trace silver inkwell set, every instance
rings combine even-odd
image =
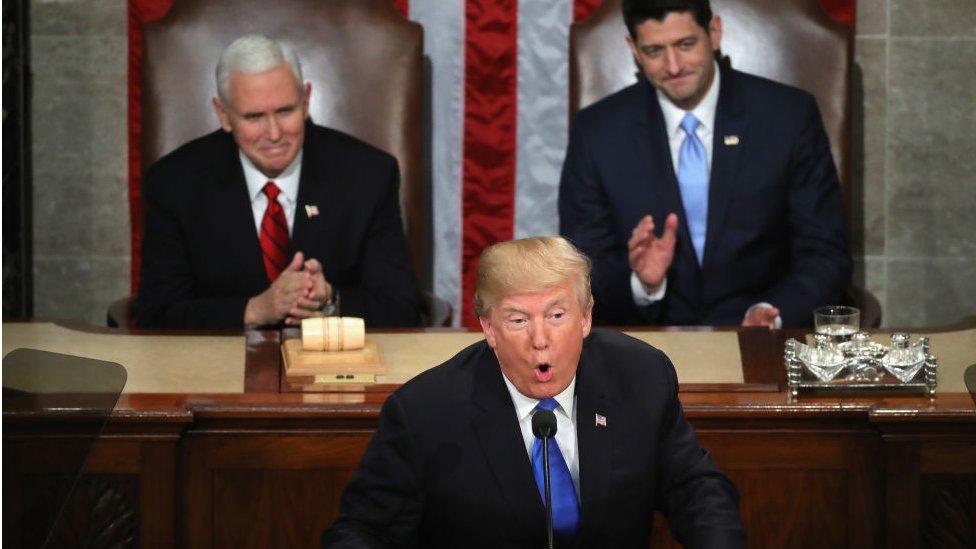
[[[929,338],[922,337],[913,342],[908,333],[892,333],[889,346],[872,340],[868,333],[859,330],[859,311],[853,307],[832,306],[818,309],[815,313],[815,332],[812,346],[791,338],[785,344],[785,361],[787,383],[792,397],[797,397],[800,391],[829,392],[890,391],[894,392],[921,391],[931,397],[935,395],[937,383],[937,359],[930,353]]]

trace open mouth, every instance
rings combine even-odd
[[[552,376],[552,371],[550,366],[548,363],[538,364],[535,370],[536,377],[537,381],[542,382],[546,382],[550,380]]]

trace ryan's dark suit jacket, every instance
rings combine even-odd
[[[698,264],[689,235],[667,138],[663,115],[653,87],[646,80],[630,86],[579,112],[574,121],[560,186],[559,204],[560,232],[593,259],[594,321],[622,325],[646,324],[739,325],[749,306],[767,301],[780,309],[784,327],[811,325],[814,307],[836,303],[850,281],[852,262],[846,246],[841,189],[815,99],[807,92],[723,67],[715,121],[706,236],[703,265]],[[680,223],[674,259],[668,273],[665,299],[646,308],[634,305],[626,244],[636,223],[646,214],[652,214],[659,235],[668,212],[678,213]]]
[[[389,397],[383,407],[377,432],[343,495],[339,518],[323,536],[323,547],[510,548],[545,547],[546,516],[512,402],[493,351],[483,341],[466,348],[449,361],[414,378]],[[576,397],[581,503],[581,530],[576,540],[578,548],[648,548],[653,510],[665,512],[674,536],[688,547],[744,547],[744,531],[739,514],[737,490],[713,465],[708,453],[700,447],[678,401],[676,372],[662,352],[618,332],[595,329],[585,342],[577,374]],[[606,417],[606,427],[595,425],[596,413]]]
[[[136,315],[141,328],[241,329],[246,302],[269,287],[237,145],[231,135],[220,130],[185,144],[155,163],[145,176],[145,227]],[[420,300],[401,223],[398,194],[399,174],[396,160],[388,154],[338,131],[306,123],[297,206],[288,255],[289,259],[298,251],[321,262],[326,280],[339,292],[342,315],[365,317],[368,326],[410,326],[419,324]],[[309,217],[305,205],[317,206],[319,214]]]

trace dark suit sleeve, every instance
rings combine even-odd
[[[383,406],[378,427],[364,455],[359,468],[349,481],[342,496],[339,517],[322,536],[322,546],[330,548],[406,548],[418,546],[418,533],[423,507],[423,497],[421,483],[422,473],[417,442],[411,432],[408,416],[396,394],[389,397]]]
[[[800,118],[803,122],[791,157],[789,177],[788,217],[790,240],[790,269],[785,277],[761,296],[761,300],[779,307],[784,327],[809,326],[813,308],[838,302],[842,292],[851,283],[852,261],[846,245],[843,202],[840,185],[819,111],[812,96],[808,96]]]
[[[399,170],[395,159],[387,157],[389,161],[378,203],[372,214],[367,231],[360,279],[355,283],[337,284],[336,288],[339,292],[341,313],[346,316],[364,316],[369,327],[406,327],[420,325],[420,298],[410,260],[410,255],[403,229],[399,201]]]
[[[684,417],[677,391],[678,385],[673,367],[668,360],[669,388],[669,409],[665,418],[658,447],[660,464],[657,509],[667,517],[669,528],[674,538],[687,548],[736,548],[745,546],[745,533],[738,507],[739,497],[736,488],[714,465],[707,451],[700,447],[690,423]]]
[[[199,298],[194,295],[194,277],[189,257],[188,243],[178,220],[179,202],[185,198],[178,195],[165,174],[158,169],[150,169],[144,183],[145,203],[145,227],[141,253],[141,271],[136,310],[137,324],[141,328],[178,329],[242,329],[248,297],[221,297]]]
[[[571,128],[569,142],[561,176],[558,201],[560,234],[572,242],[592,260],[592,289],[594,296],[594,321],[600,324],[628,325],[655,322],[659,315],[659,304],[639,308],[634,302],[630,283],[631,271],[628,260],[626,246],[618,241],[613,226],[612,209],[604,192],[587,140],[586,122],[577,117]]]

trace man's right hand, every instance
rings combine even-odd
[[[654,234],[655,225],[652,216],[648,215],[641,219],[632,231],[632,235],[628,242],[628,256],[630,267],[641,282],[645,291],[649,294],[655,293],[663,282],[673,259],[678,223],[678,216],[674,213],[670,213],[666,219],[663,233],[659,239]]]
[[[287,267],[270,286],[267,290],[249,300],[246,307],[244,317],[245,328],[250,329],[265,325],[275,324],[285,319],[296,304],[313,289],[314,283],[311,275],[303,270],[304,262],[304,255],[299,251]]]

